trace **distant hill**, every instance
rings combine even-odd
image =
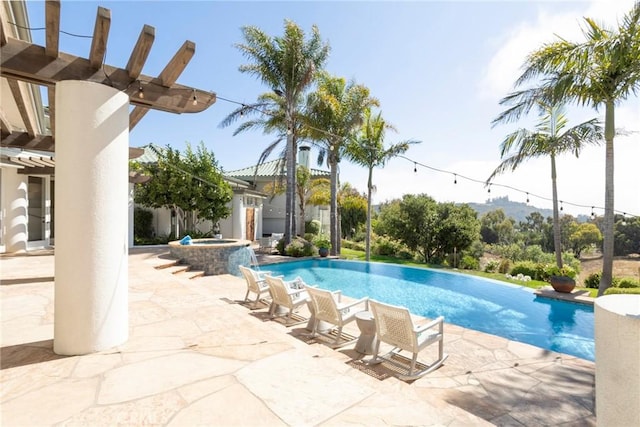
[[[526,222],[526,217],[533,212],[539,212],[545,218],[553,216],[553,211],[550,209],[542,209],[525,203],[510,201],[507,196],[493,199],[489,199],[484,203],[466,203],[477,212],[479,217],[488,212],[493,211],[498,209],[502,209],[507,217],[511,217],[517,222]],[[580,222],[583,222],[589,219],[587,215],[580,215],[575,219]]]

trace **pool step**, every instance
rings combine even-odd
[[[190,265],[186,264],[182,264],[177,260],[166,259],[162,259],[159,263],[155,265],[156,269],[166,270],[172,274],[179,274],[186,277],[190,279],[194,279],[199,277],[203,277],[206,273],[202,270],[194,270]]]

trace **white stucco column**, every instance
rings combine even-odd
[[[135,194],[134,189],[134,184],[129,182],[128,187],[128,247],[131,248],[134,246],[134,211],[135,203],[134,198]]]
[[[124,343],[128,337],[128,176],[129,100],[126,94],[108,86],[84,81],[64,81],[56,84],[56,141],[55,298],[54,351],[59,354],[70,355],[84,354],[103,350]]]
[[[595,299],[595,347],[596,369],[596,408],[597,426],[640,426],[640,295],[608,295]]]
[[[244,228],[245,214],[243,200],[243,195],[234,194],[232,201],[232,234],[231,238],[238,239],[244,239]]]

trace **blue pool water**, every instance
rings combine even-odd
[[[446,322],[530,344],[546,349],[594,361],[594,315],[592,306],[538,297],[528,288],[462,274],[388,264],[338,260],[307,260],[271,265],[263,268],[290,280],[299,275],[308,284],[331,290],[341,290],[345,295],[355,298],[368,297],[391,304],[407,307],[411,312],[429,318],[444,316]]]

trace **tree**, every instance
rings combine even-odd
[[[235,44],[249,62],[240,66],[238,71],[258,77],[271,91],[259,96],[256,104],[242,105],[227,116],[220,125],[227,126],[244,116],[257,116],[257,118],[246,121],[237,128],[234,135],[247,130],[262,129],[266,134],[276,133],[276,139],[261,154],[258,164],[264,162],[279,143],[286,139],[286,146],[282,156],[286,165],[285,244],[289,244],[296,233],[295,211],[296,207],[296,167],[297,141],[301,131],[301,112],[303,105],[305,91],[311,86],[317,71],[322,68],[328,57],[329,45],[322,42],[318,28],[314,25],[309,39],[305,40],[305,34],[293,21],[285,20],[283,37],[271,37],[255,26],[246,26],[242,28],[244,43]]]
[[[359,231],[366,222],[367,214],[367,199],[365,195],[361,194],[347,183],[342,185],[338,198],[340,217],[341,237],[348,239],[353,238],[355,233]]]
[[[379,217],[379,229],[387,235],[404,243],[410,250],[416,251],[427,264],[435,257],[443,259],[448,255],[456,251],[461,252],[469,247],[478,239],[480,226],[476,212],[466,204],[458,206],[452,203],[445,203],[439,204],[433,199],[425,194],[415,195],[406,194],[401,200],[395,200],[382,206]]]
[[[633,254],[631,253],[640,254],[640,217],[625,218],[624,216],[617,216],[615,224],[615,255],[619,256]]]
[[[578,157],[581,150],[586,144],[596,144],[600,142],[602,135],[602,129],[597,119],[593,119],[567,129],[565,129],[568,122],[562,108],[556,105],[549,105],[539,102],[540,118],[535,131],[521,128],[508,135],[501,144],[501,155],[502,161],[487,180],[487,184],[497,175],[507,170],[515,170],[520,164],[529,159],[544,156],[549,156],[551,163],[554,245],[557,267],[562,268],[562,251],[557,188],[556,156],[568,152]],[[493,121],[494,125],[509,120],[510,116],[502,114]]]
[[[485,213],[480,219],[481,227],[480,232],[483,242],[490,244],[512,244],[515,238],[514,221],[512,218],[507,218],[503,209],[498,209]]]
[[[365,110],[370,107],[379,105],[378,101],[370,96],[369,88],[351,81],[347,82],[344,78],[332,76],[324,71],[318,75],[317,90],[308,95],[305,119],[305,133],[320,147],[318,163],[322,164],[325,158],[330,170],[331,189],[330,194],[330,221],[331,255],[338,255],[340,251],[341,236],[339,223],[338,206],[338,166],[345,152],[347,143],[361,124],[363,119]]]
[[[614,161],[615,106],[640,90],[640,2],[636,1],[629,12],[624,16],[616,29],[608,29],[598,25],[592,18],[585,18],[586,26],[583,30],[584,41],[575,43],[562,39],[545,45],[528,55],[524,64],[524,71],[515,83],[517,87],[533,80],[539,82],[538,86],[514,92],[503,100],[514,106],[503,114],[504,119],[516,119],[525,114],[541,99],[550,103],[567,102],[590,106],[597,109],[604,106],[605,114],[604,132],[606,149],[605,174],[605,206],[603,231],[603,270],[597,295],[602,295],[612,282],[614,246]]]
[[[583,250],[593,245],[599,245],[602,240],[602,234],[595,224],[591,223],[583,223],[577,225],[569,238],[571,243],[572,249],[576,257],[579,258]]]
[[[386,162],[392,158],[404,153],[408,150],[411,144],[419,143],[421,141],[408,140],[397,143],[385,148],[384,143],[385,135],[387,130],[394,130],[394,128],[383,119],[380,112],[376,116],[372,116],[371,109],[365,110],[364,122],[357,137],[351,140],[347,147],[346,154],[350,160],[368,168],[367,199],[367,218],[365,246],[366,257],[366,261],[370,260],[371,215],[371,208],[372,210],[371,198],[373,190],[372,173],[374,168],[384,166]]]
[[[223,218],[227,217],[231,212],[229,205],[233,196],[232,188],[224,179],[213,153],[208,151],[201,141],[195,153],[188,142],[184,155],[168,146],[161,150],[151,146],[158,158],[156,163],[138,165],[134,163],[134,167],[140,169],[147,175],[152,176],[151,180],[143,184],[136,184],[135,193],[136,202],[149,207],[171,209],[176,216],[174,224],[174,238],[180,238],[179,219],[184,217],[187,223],[185,228],[194,228],[201,219],[210,220],[214,226]]]

